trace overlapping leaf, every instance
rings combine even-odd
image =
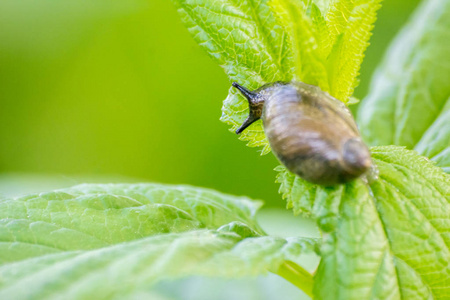
[[[67,299],[107,299],[125,297],[140,290],[144,290],[157,281],[191,275],[203,275],[227,277],[251,276],[265,273],[269,270],[277,271],[287,260],[296,261],[302,251],[311,251],[315,246],[315,239],[265,237],[253,218],[260,203],[241,197],[234,197],[209,190],[183,186],[171,186],[154,184],[84,185],[54,192],[32,195],[15,199],[4,199],[0,201],[0,234],[1,238],[0,299],[48,299],[56,297]]]
[[[286,34],[271,12],[266,0],[248,1],[244,2],[237,0],[216,1],[198,0],[175,0],[176,4],[184,22],[195,39],[225,70],[232,81],[236,81],[251,89],[255,89],[265,83],[280,80],[291,80],[293,72],[292,57]],[[222,120],[231,125],[233,131],[239,126],[248,114],[248,104],[242,97],[238,97],[236,92],[231,89],[228,98],[224,101]],[[259,121],[243,133],[240,138],[249,142],[249,146],[262,146],[265,153],[270,150]]]
[[[248,238],[240,241],[241,237],[234,233],[223,233],[219,231],[202,230],[176,234],[157,235],[108,247],[85,251],[68,251],[24,260],[0,266],[0,295],[2,299],[48,299],[56,296],[66,299],[109,299],[114,296],[146,289],[157,281],[192,275],[204,275],[218,277],[228,277],[254,276],[265,273],[270,269],[277,270],[286,259],[296,259],[303,250],[311,251],[314,244],[314,240],[290,239],[267,237]]]
[[[375,77],[368,97],[363,101],[358,114],[358,121],[365,139],[372,145],[387,145],[392,144],[401,145],[413,149],[437,162],[440,166],[450,173],[450,61],[449,57],[450,49],[450,1],[431,0],[423,2],[410,22],[392,45]]]
[[[296,213],[305,213],[314,217],[319,227],[325,234],[321,253],[322,259],[315,281],[315,294],[318,299],[448,299],[450,291],[450,176],[416,153],[399,147],[391,146],[372,148],[373,158],[379,169],[379,179],[368,185],[360,179],[351,184],[334,188],[324,188],[309,184],[285,170],[280,170],[278,180],[281,184],[280,190]]]
[[[191,0],[175,0],[184,22],[196,40],[225,70],[232,81],[237,81],[251,89],[257,88],[263,84],[275,81],[288,81],[293,79],[316,85],[345,102],[349,99],[357,82],[356,78],[370,34],[380,0],[333,1],[331,6],[329,1],[262,0],[248,1],[227,0],[223,1]],[[231,125],[233,131],[241,124],[248,114],[248,103],[231,88],[229,94],[224,103],[221,120]],[[261,122],[257,122],[241,134],[240,139],[248,141],[248,146],[261,146],[263,154],[268,153],[270,148],[263,132]]]
[[[359,69],[364,57],[364,53],[369,44],[369,40],[373,26],[376,20],[376,13],[380,6],[381,0],[353,0],[349,1],[334,1],[326,16],[330,42],[323,45],[324,49],[330,49],[331,51],[327,58],[327,62],[330,84],[330,93],[338,99],[347,102],[350,96],[352,96],[354,89],[358,84]]]
[[[154,184],[144,184],[142,185],[82,185],[75,188],[55,192],[32,195],[16,199],[5,199],[0,202],[0,233],[2,238],[0,262],[9,262],[34,256],[71,250],[88,250],[162,233],[173,233],[199,229],[215,229],[234,221],[246,224],[261,234],[253,218],[259,204],[244,198],[240,199],[204,189],[196,189],[188,187],[170,187]]]
[[[324,91],[329,91],[328,76],[324,59],[320,55],[321,46],[319,42],[323,41],[318,37],[319,33],[312,20],[306,13],[308,9],[307,5],[301,1],[289,0],[272,0],[271,5],[274,12],[277,16],[279,21],[285,29],[290,39],[293,56],[295,71],[293,79],[320,86]],[[313,12],[317,13],[318,18],[322,18],[323,22],[327,22],[322,17],[320,10],[313,3]]]
[[[419,142],[415,145],[414,149],[423,155],[432,159],[438,166],[442,167],[445,172],[450,173],[450,98],[448,98],[445,105],[433,123],[422,136]]]

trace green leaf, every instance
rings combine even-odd
[[[326,16],[328,26],[329,36],[328,42],[321,45],[325,50],[331,51],[327,58],[327,62],[330,84],[330,94],[344,102],[347,103],[350,96],[352,96],[354,89],[358,84],[359,70],[363,60],[365,51],[369,44],[369,40],[373,26],[376,20],[376,12],[381,6],[380,4],[381,0],[356,0],[346,1],[342,0],[333,2]]]
[[[269,273],[270,274],[258,276],[257,278],[248,278],[228,279],[204,277],[197,276],[162,282],[155,285],[151,290],[166,296],[170,295],[172,300],[231,300],[272,300],[276,299],[291,300],[310,300],[311,298],[306,295],[299,292],[298,288],[275,274]],[[152,298],[139,298],[142,299],[154,299]]]
[[[94,299],[108,299],[114,295],[143,289],[161,280],[177,278],[190,275],[202,275],[220,277],[229,277],[254,276],[265,273],[270,269],[277,270],[286,259],[294,259],[303,251],[312,250],[314,240],[290,239],[267,237],[248,238],[240,241],[241,237],[234,233],[206,230],[174,234],[169,234],[153,236],[112,246],[86,251],[70,251],[38,257],[4,265],[0,269],[1,278],[0,295],[2,299],[46,299],[57,296],[66,299],[78,299],[88,297]]]
[[[2,239],[0,254],[0,299],[48,299],[54,297],[69,299],[91,298],[100,299],[120,298],[142,291],[158,281],[192,275],[202,275],[228,277],[251,276],[262,274],[270,270],[289,276],[281,271],[291,265],[302,271],[294,262],[303,251],[313,251],[316,243],[315,239],[267,237],[255,222],[255,213],[261,203],[242,197],[234,197],[209,190],[184,186],[172,186],[156,184],[111,184],[107,185],[84,185],[48,193],[36,194],[15,199],[4,199],[0,201],[0,235]]]
[[[313,5],[315,16],[315,22],[306,14],[307,8],[303,2],[292,0],[272,0],[271,5],[272,9],[277,16],[279,21],[285,29],[290,39],[295,69],[294,80],[296,80],[319,86],[325,91],[329,91],[328,78],[324,61],[320,54],[320,50],[319,39],[322,38],[314,25],[319,26],[323,26],[322,29],[326,29],[321,13],[317,6]],[[325,35],[326,32],[319,32]]]
[[[386,55],[383,63],[375,75],[370,92],[359,109],[358,118],[362,133],[366,141],[373,145],[387,145],[392,144],[404,146],[416,150],[437,162],[442,167],[449,171],[450,163],[450,128],[449,124],[450,96],[450,42],[450,5],[450,1],[429,0],[422,3],[408,24],[393,43]]]
[[[71,250],[88,250],[137,239],[156,234],[181,232],[200,229],[216,229],[233,221],[248,225],[255,232],[262,233],[254,220],[255,214],[261,203],[242,197],[233,197],[210,190],[194,188],[186,186],[169,186],[157,184],[111,184],[109,185],[81,185],[73,188],[47,193],[36,194],[15,199],[5,199],[0,202],[0,233],[2,240],[0,255],[0,262],[8,262],[34,256]]]
[[[212,1],[195,0],[174,0],[184,23],[195,39],[208,53],[214,59],[224,68],[231,81],[236,81],[251,89],[256,89],[265,83],[280,80],[291,80],[293,75],[292,57],[285,32],[272,14],[267,4],[268,0],[260,0],[243,2],[238,0]],[[221,120],[231,125],[231,130],[236,130],[248,114],[248,105],[247,101],[230,88],[230,92],[224,103]],[[248,146],[263,146],[263,153],[269,152],[269,147],[262,130],[261,122],[257,122],[238,137],[242,140],[249,141]]]
[[[245,1],[232,0],[220,1],[190,0],[174,0],[184,22],[196,41],[223,67],[229,78],[251,89],[255,89],[268,82],[297,80],[317,85],[346,103],[356,85],[356,78],[370,34],[380,0],[370,0],[334,1],[331,7],[328,1],[265,0]],[[234,132],[248,115],[248,102],[231,87],[228,96],[224,102],[221,120],[231,125]],[[243,132],[239,138],[248,142],[248,146],[262,147],[262,155],[270,152],[270,147],[264,134],[261,121],[258,121]],[[345,8],[345,17],[338,17],[342,12]]]
[[[281,184],[280,190],[296,213],[303,213],[314,217],[324,237],[321,253],[322,260],[315,278],[314,294],[319,299],[447,299],[450,291],[450,176],[415,152],[394,146],[372,148],[372,156],[379,169],[379,179],[369,185],[360,180],[344,186],[326,188],[309,184],[280,167],[278,180]]]
[[[416,145],[414,149],[421,154],[435,161],[438,166],[442,167],[445,172],[450,173],[450,98],[448,98],[444,107],[433,123],[422,136],[420,140]]]

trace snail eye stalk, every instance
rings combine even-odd
[[[240,85],[236,82],[233,82],[232,85],[234,87],[240,91],[240,92],[249,102],[250,103],[257,98],[257,94],[250,91],[244,87]]]

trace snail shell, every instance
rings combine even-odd
[[[235,133],[239,134],[257,119],[262,119],[265,133],[275,156],[292,172],[310,182],[327,186],[345,183],[357,178],[365,173],[371,168],[372,164],[368,148],[361,139],[357,126],[349,109],[341,102],[315,86],[293,81],[294,82],[278,82],[267,84],[254,91],[250,91],[236,83],[232,84],[248,99],[250,111],[249,116]]]

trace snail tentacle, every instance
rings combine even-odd
[[[261,98],[259,94],[251,91],[235,82],[231,85],[238,89],[243,96],[248,100],[249,106],[249,115],[240,127],[236,130],[236,134],[240,134],[244,130],[253,123],[261,118],[263,108],[264,104],[264,99]]]

